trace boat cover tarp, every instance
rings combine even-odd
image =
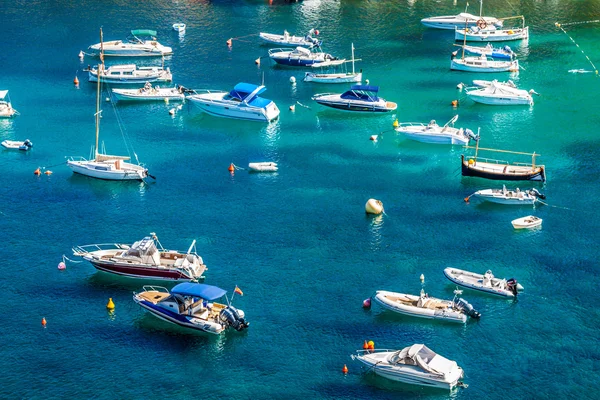
[[[210,301],[217,299],[225,295],[226,291],[222,289],[215,286],[208,285],[189,282],[185,282],[177,285],[171,289],[171,293],[176,294],[187,296],[191,296],[198,297]]]
[[[136,30],[132,30],[131,33],[132,35],[137,36],[156,36],[157,34],[157,32],[153,30],[143,29],[140,29]]]
[[[0,99],[4,99],[7,95],[8,94],[8,90],[0,90]]]
[[[245,100],[245,99],[260,86],[256,85],[247,83],[238,83],[230,93],[231,96],[240,100],[241,101]],[[255,94],[256,96],[266,91],[266,87],[264,87]]]
[[[377,86],[359,85],[353,85],[350,90],[343,93],[340,97],[343,99],[349,99],[351,100],[356,99],[371,102],[377,102],[379,99],[376,94],[379,88]]]
[[[450,373],[456,366],[456,362],[447,359],[439,355],[424,345],[422,344],[415,344],[396,353],[390,361],[393,363],[398,363],[410,365],[416,365],[420,367],[424,370],[436,374],[443,374]]]

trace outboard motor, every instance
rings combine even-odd
[[[237,309],[231,306],[228,306],[220,312],[220,320],[224,323],[238,331],[241,331],[245,329],[249,326],[249,322],[246,322],[244,318],[240,316],[240,315]]]
[[[530,196],[531,195],[537,197],[541,199],[546,199],[546,196],[538,191],[537,189],[533,188],[529,191]]]
[[[508,53],[511,54],[513,53],[512,49],[507,45],[505,45],[503,49]]]
[[[33,143],[28,139],[27,139],[22,143],[29,148],[32,148],[33,147]]]
[[[479,140],[479,135],[476,134],[471,130],[467,128],[465,131],[466,136],[475,141]]]
[[[516,298],[518,294],[518,283],[516,279],[512,278],[511,278],[507,280],[507,286],[509,290],[513,293]]]
[[[470,304],[465,300],[461,298],[459,298],[455,303],[457,307],[465,312],[470,317],[475,319],[479,319],[481,315],[478,311],[475,310],[471,304]]]

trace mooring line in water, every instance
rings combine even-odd
[[[564,26],[580,24],[595,22],[600,22],[600,20],[597,20],[593,21],[589,21],[577,22],[562,24],[555,22],[555,26],[561,30],[572,42],[576,47],[580,49],[581,52],[591,65],[596,76],[598,76],[598,70],[594,64],[591,60],[580,47],[578,43],[569,35],[563,27]],[[573,71],[575,70],[570,70]],[[583,71],[586,72],[588,71]]]
[[[559,25],[557,26],[567,26],[585,24],[592,23],[596,23],[600,22],[600,20],[590,20],[588,21],[583,21],[564,23],[554,23]]]
[[[298,101],[296,103],[301,106],[305,108],[309,109],[312,107],[303,104]]]
[[[577,211],[571,208],[563,207],[559,206],[551,205],[542,201],[538,199],[537,201],[542,204],[550,207],[562,209],[573,211]]]

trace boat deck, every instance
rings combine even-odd
[[[156,304],[161,301],[169,297],[171,293],[165,292],[150,291],[146,291],[138,294],[139,297],[154,304]]]

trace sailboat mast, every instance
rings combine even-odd
[[[482,15],[482,10],[483,0],[480,0],[480,15],[478,16],[482,17],[483,13]]]
[[[97,89],[95,123],[96,127],[95,150],[95,159],[97,160],[98,156],[99,136],[100,110],[100,82],[104,67],[103,44],[103,35],[102,28],[100,28],[100,63],[97,70]]]
[[[352,72],[353,76],[355,74],[355,70],[354,55],[354,47],[352,42],[351,46],[352,54]]]

